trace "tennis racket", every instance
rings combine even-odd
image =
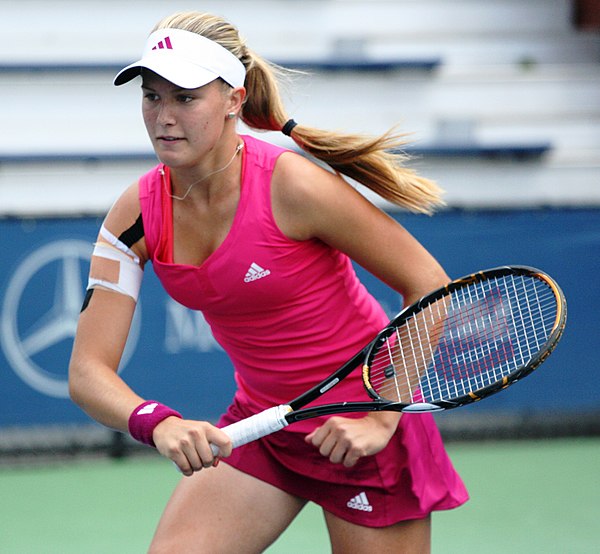
[[[557,283],[542,271],[527,266],[505,266],[479,272],[456,280],[432,292],[404,309],[366,346],[326,379],[287,404],[273,407],[222,429],[237,447],[277,431],[292,423],[318,416],[350,412],[391,411],[418,413],[452,409],[478,401],[510,386],[536,369],[554,349],[562,334],[566,321],[566,300]],[[359,366],[370,401],[348,402],[305,407],[334,387]],[[212,444],[213,453],[218,455],[218,448]]]

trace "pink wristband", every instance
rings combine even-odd
[[[129,418],[128,423],[129,432],[133,438],[144,444],[155,447],[152,435],[155,427],[162,421],[168,417],[174,416],[182,419],[182,415],[176,411],[156,401],[150,400],[142,403],[133,411]]]

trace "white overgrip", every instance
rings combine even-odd
[[[289,405],[279,405],[265,410],[259,413],[220,429],[230,437],[234,448],[238,447],[280,430],[289,425],[284,416],[292,410]],[[211,444],[211,448],[215,457],[219,452],[219,448],[215,445]]]

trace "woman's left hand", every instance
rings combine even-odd
[[[315,446],[323,456],[328,457],[332,463],[341,463],[346,467],[353,467],[361,457],[368,456],[378,453],[386,447],[397,427],[401,414],[389,412],[368,413],[368,415],[362,418],[357,419],[335,416],[327,420],[322,426],[318,427],[305,437],[306,442]]]

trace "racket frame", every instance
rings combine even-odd
[[[566,302],[563,292],[555,281],[541,270],[526,265],[508,265],[485,270],[459,278],[431,292],[402,310],[373,340],[335,372],[318,384],[288,404],[292,411],[285,415],[286,422],[290,423],[324,415],[353,412],[390,411],[414,413],[431,412],[452,409],[481,400],[506,388],[534,371],[553,351],[562,335],[566,322]],[[534,277],[548,285],[557,300],[557,312],[552,331],[546,341],[546,346],[533,356],[526,365],[518,368],[499,381],[451,400],[439,400],[428,402],[413,402],[409,403],[395,402],[385,399],[376,392],[370,381],[370,363],[382,342],[408,319],[431,304],[451,294],[455,291],[475,283],[509,275]],[[372,401],[327,404],[303,408],[339,383],[350,373],[357,368],[363,362],[362,373],[363,383]]]
[[[453,281],[428,294],[404,309],[368,344],[337,370],[322,381],[287,404],[270,408],[221,429],[230,435],[234,448],[282,429],[291,423],[325,415],[355,412],[390,411],[403,412],[430,412],[451,409],[478,401],[508,387],[533,371],[550,355],[562,335],[566,322],[566,300],[558,284],[544,272],[529,266],[502,266],[472,274]],[[556,300],[557,312],[552,329],[542,347],[529,360],[525,365],[514,370],[500,380],[451,400],[441,400],[405,403],[387,400],[378,394],[370,382],[370,364],[382,342],[409,318],[440,299],[449,296],[455,291],[475,283],[509,275],[524,275],[539,279],[549,286]],[[362,363],[362,380],[372,401],[347,402],[314,406],[306,406],[336,386]],[[214,454],[218,455],[218,447],[211,445]]]

